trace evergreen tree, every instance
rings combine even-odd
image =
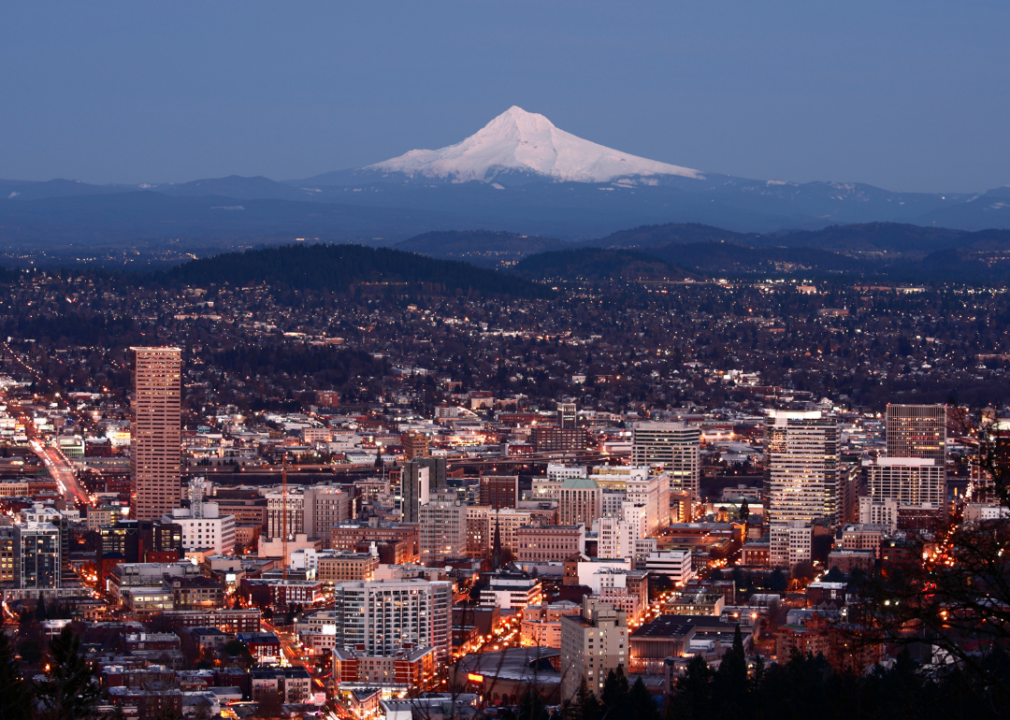
[[[715,711],[721,715],[734,715],[746,712],[748,702],[748,672],[746,656],[739,624],[736,624],[734,635],[733,645],[724,655],[718,670],[715,674],[713,684],[713,699],[717,707]]]
[[[580,681],[571,705],[571,713],[569,717],[573,720],[598,720],[600,713],[600,709],[599,702],[589,686],[584,676]]]
[[[676,682],[676,694],[671,702],[669,715],[672,720],[707,720],[711,717],[712,673],[706,661],[700,656],[695,656],[688,664],[686,671]]]
[[[768,589],[774,592],[781,592],[786,590],[788,583],[788,579],[781,568],[776,568],[771,574],[768,579],[767,584]]]
[[[73,634],[69,625],[64,627],[61,633],[50,642],[51,661],[44,680],[37,686],[37,696],[41,704],[40,717],[53,720],[80,720],[94,717],[100,691],[99,685],[93,681],[93,672],[80,653],[80,637]]]
[[[27,685],[20,675],[20,669],[13,652],[9,638],[0,624],[0,720],[26,720],[29,716],[30,692]]]
[[[619,720],[626,716],[627,702],[629,691],[628,679],[624,672],[623,665],[618,665],[617,670],[611,670],[606,678],[601,696],[604,709],[607,720]]]
[[[660,720],[660,714],[656,703],[642,681],[640,676],[632,686],[629,692],[627,704],[629,711],[629,716],[635,720]]]

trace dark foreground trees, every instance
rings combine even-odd
[[[22,678],[21,669],[7,636],[0,626],[0,720],[82,720],[97,717],[96,708],[99,703],[100,688],[80,651],[80,640],[67,625],[49,644],[49,656],[45,674],[41,681],[36,682]]]
[[[906,651],[901,652],[889,668],[878,667],[861,676],[833,672],[823,657],[794,655],[786,664],[753,667],[749,676],[739,674],[736,658],[732,658],[733,668],[725,671],[726,661],[714,673],[700,656],[692,660],[683,676],[678,679],[675,694],[667,707],[667,720],[700,720],[704,718],[745,717],[755,720],[908,720],[952,720],[958,718],[981,720],[1006,716],[1006,709],[993,703],[992,695],[969,674],[953,667],[928,675]]]
[[[74,635],[69,624],[50,643],[51,660],[45,678],[34,688],[39,702],[39,717],[54,720],[80,720],[96,717],[95,709],[99,700],[100,688],[93,678],[93,672],[80,652],[80,636]]]

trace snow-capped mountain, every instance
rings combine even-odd
[[[602,183],[625,177],[645,177],[670,175],[703,180],[703,175],[697,170],[651,160],[615,150],[583,139],[559,129],[544,116],[513,106],[487,124],[484,128],[457,144],[437,150],[412,150],[401,156],[368,166],[364,170],[395,173],[461,182],[475,181],[492,182],[497,176],[518,173],[539,175],[561,182]]]

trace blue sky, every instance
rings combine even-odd
[[[1004,2],[705,2],[226,2],[0,2],[0,178],[41,180],[60,176],[94,182],[175,182],[234,174],[290,179],[379,161],[417,147],[438,147],[459,141],[513,104],[544,114],[562,129],[620,150],[702,170],[763,179],[861,181],[896,190],[975,191],[1010,183],[1010,3]]]

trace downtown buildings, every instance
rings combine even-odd
[[[859,499],[859,522],[869,524],[884,524],[892,531],[930,528],[947,515],[947,405],[911,405],[889,404],[886,409],[885,424],[886,456],[878,458],[866,467],[867,495]]]

